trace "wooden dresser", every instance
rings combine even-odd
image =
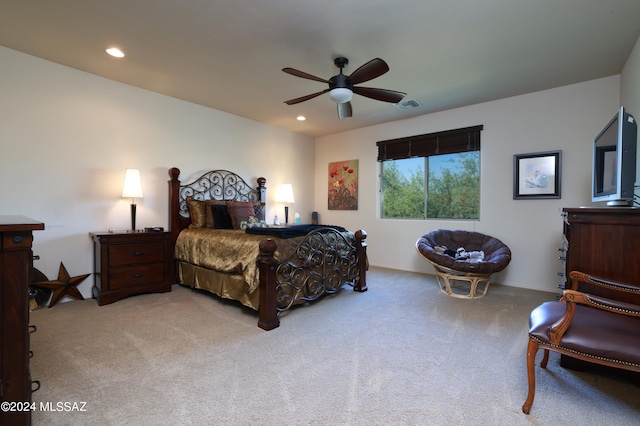
[[[611,279],[640,287],[640,208],[626,207],[585,207],[581,208],[563,208],[566,265],[564,271],[566,275],[573,270],[578,270],[592,275]],[[640,304],[640,297],[629,296],[628,301]]]
[[[0,426],[27,425],[31,423],[31,403],[32,385],[29,370],[29,285],[31,281],[33,265],[32,243],[33,239],[32,230],[44,230],[44,224],[23,216],[0,216],[0,326],[1,330],[0,341],[0,400],[3,404],[3,408],[0,412]]]
[[[107,233],[91,233],[94,244],[94,284],[92,292],[93,297],[97,300],[99,305],[109,304],[128,296],[145,293],[156,292],[169,292],[175,280],[171,274],[171,262],[172,258],[170,232],[151,232]]]
[[[640,208],[626,207],[584,207],[580,208],[563,208],[563,223],[564,246],[561,250],[566,252],[559,258],[565,262],[563,274],[566,278],[572,270],[578,270],[591,275],[611,279],[640,287]],[[575,369],[596,368],[594,366],[563,355],[561,359],[561,366]],[[581,291],[607,297],[607,290],[583,284],[580,288]],[[629,295],[625,300],[640,305],[640,295]],[[632,375],[638,380],[638,375]]]

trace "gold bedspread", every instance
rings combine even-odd
[[[224,229],[198,228],[182,230],[177,239],[174,254],[177,260],[220,272],[238,274],[242,275],[248,286],[248,293],[252,293],[258,289],[259,283],[259,272],[257,260],[259,255],[259,242],[267,237],[275,240],[278,248],[275,254],[276,259],[284,259],[290,254],[304,237],[284,239],[262,235],[248,234],[243,230]]]

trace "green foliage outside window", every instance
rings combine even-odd
[[[480,198],[479,151],[472,151],[453,154],[441,155],[421,158],[418,164],[415,159],[402,159],[383,162],[382,177],[382,218],[431,218],[454,219],[478,219]],[[429,172],[425,178],[425,166]],[[416,167],[407,167],[410,163]]]

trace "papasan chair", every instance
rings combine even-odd
[[[484,297],[487,292],[492,274],[502,271],[511,261],[511,251],[503,242],[496,238],[476,232],[460,230],[437,229],[428,233],[417,240],[416,249],[423,258],[432,264],[435,269],[438,283],[441,291],[446,294],[453,297],[471,299]]]

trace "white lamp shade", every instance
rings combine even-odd
[[[294,197],[293,193],[292,186],[291,184],[282,184],[279,189],[277,195],[277,201],[281,203],[294,203]]]
[[[334,101],[338,103],[344,103],[348,102],[352,99],[353,93],[350,89],[346,88],[333,88],[329,93],[330,98]]]
[[[123,198],[143,198],[143,194],[142,190],[140,177],[140,173],[138,169],[126,169],[126,171],[122,195]]]

